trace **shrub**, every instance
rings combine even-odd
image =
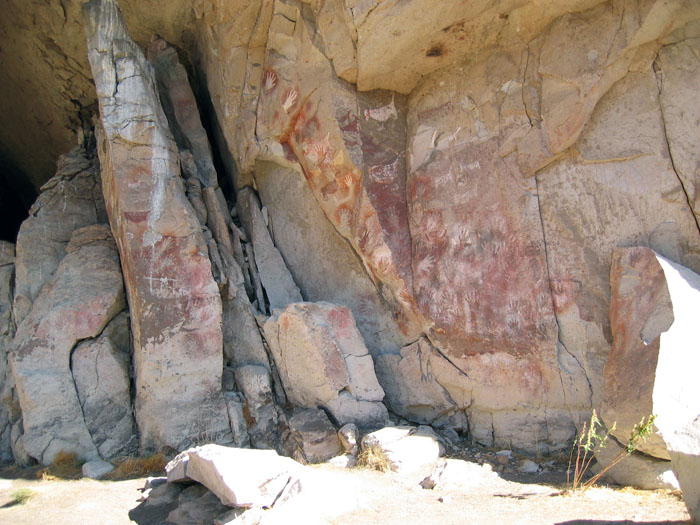
[[[653,426],[657,415],[652,415],[642,418],[640,422],[634,426],[626,446],[610,463],[589,479],[584,481],[585,476],[595,457],[595,453],[606,446],[609,437],[614,431],[616,427],[615,422],[610,429],[603,433],[603,428],[594,409],[589,422],[584,424],[581,432],[574,441],[569,461],[569,466],[567,472],[567,483],[572,491],[584,492],[593,485],[609,470],[637,449],[640,444],[653,432]],[[574,465],[573,479],[570,476],[573,461]],[[576,457],[574,462],[574,451],[576,451]]]

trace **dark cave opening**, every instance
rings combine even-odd
[[[226,146],[226,141],[215,110],[212,101],[208,86],[205,72],[199,63],[195,42],[189,42],[185,49],[171,44],[177,52],[180,61],[187,73],[188,80],[196,101],[201,123],[206,133],[211,150],[214,167],[217,174],[217,181],[229,205],[229,211],[236,201],[235,181],[237,173],[237,167],[234,159]]]
[[[30,207],[37,197],[37,193],[33,186],[28,182],[28,177],[17,168],[4,152],[0,152],[0,240],[15,243],[21,223],[28,217]]]

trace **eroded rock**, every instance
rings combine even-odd
[[[118,255],[111,233],[105,225],[83,227],[75,231],[66,249],[66,253],[50,282],[46,284],[34,302],[31,312],[18,327],[11,364],[19,401],[22,408],[23,444],[28,454],[44,464],[50,463],[59,451],[74,452],[83,459],[98,459],[99,455],[84,418],[70,367],[71,350],[78,341],[98,336],[109,322],[126,306]]]
[[[98,223],[107,223],[107,218],[102,193],[98,164],[93,152],[89,153],[82,147],[76,147],[58,159],[55,175],[41,187],[41,193],[31,208],[29,218],[22,223],[17,240],[16,279],[13,309],[18,325],[29,313],[33,303],[42,288],[52,277],[65,253],[65,249],[74,231],[79,228]]]
[[[245,508],[254,507],[271,507],[287,486],[295,481],[295,474],[300,465],[291,459],[279,456],[272,450],[236,449],[211,444],[190,449],[183,453],[166,467],[169,481],[174,481],[170,475],[184,464],[184,476],[188,479],[197,481],[213,492],[226,505]]]
[[[124,312],[113,319],[105,328],[98,338],[81,342],[71,353],[71,369],[84,419],[93,440],[102,458],[109,458],[132,455],[137,452],[138,444],[135,432],[131,400],[129,371],[130,365],[130,340],[128,315]]]
[[[13,381],[8,359],[8,354],[11,348],[15,329],[12,314],[12,303],[14,272],[15,250],[14,244],[0,240],[0,462],[7,462],[13,460],[11,441],[12,424],[18,417],[17,411],[13,406]]]
[[[265,334],[289,399],[298,406],[313,408],[320,405],[326,407],[340,424],[352,422],[361,425],[369,425],[381,422],[387,417],[386,409],[381,403],[384,393],[374,374],[373,361],[366,348],[349,309],[328,303],[296,303],[289,306],[266,322],[264,326]]]
[[[320,463],[328,460],[340,454],[342,450],[340,441],[336,430],[323,410],[315,408],[308,409],[297,409],[288,421],[289,433],[287,445],[291,450],[289,456],[298,457],[309,463]]]
[[[205,435],[212,440],[231,440],[231,432],[221,389],[222,358],[221,302],[198,220],[185,195],[178,162],[178,150],[159,102],[151,67],[138,46],[131,40],[117,4],[112,0],[94,0],[83,6],[89,58],[95,80],[100,109],[101,127],[98,133],[103,185],[109,218],[119,248],[129,302],[133,336],[136,398],[135,407],[143,450],[167,445],[179,450]]]

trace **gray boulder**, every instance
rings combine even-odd
[[[291,459],[280,456],[273,450],[264,450],[229,448],[218,445],[211,444],[189,449],[179,455],[166,466],[169,481],[179,481],[190,480],[199,482],[213,492],[226,505],[234,507],[271,507],[289,485],[294,483],[301,466]]]

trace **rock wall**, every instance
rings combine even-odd
[[[292,407],[325,408],[338,423],[380,424],[389,411],[412,422],[456,429],[481,444],[544,453],[566,449],[591,410],[603,407],[606,424],[627,416],[614,387],[628,380],[617,339],[637,326],[619,313],[620,280],[613,255],[622,247],[649,248],[669,261],[700,272],[696,87],[700,81],[700,7],[692,1],[500,1],[443,6],[432,18],[416,15],[435,8],[423,0],[373,2],[272,0],[172,2],[161,13],[147,13],[135,2],[113,0],[92,0],[84,7],[88,57],[96,89],[99,166],[85,150],[65,156],[19,232],[16,261],[2,263],[0,306],[12,300],[12,313],[0,318],[0,336],[10,341],[16,323],[13,375],[22,416],[14,409],[11,385],[0,421],[0,455],[10,427],[29,456],[45,462],[74,434],[84,455],[111,456],[137,436],[142,450],[166,447],[180,450],[203,439],[278,449]],[[82,228],[108,220],[120,254],[132,341],[126,344],[126,315],[109,305],[78,347],[67,332],[60,345],[42,336],[40,316],[62,278],[66,247]],[[42,431],[42,414],[32,412],[31,355],[36,346],[64,361],[49,373],[60,379],[68,410],[82,409],[78,429]],[[101,385],[84,365],[95,361],[115,371],[115,381]],[[671,457],[660,437],[648,449],[663,470]],[[105,410],[124,438],[110,440],[103,432]],[[81,56],[72,67],[89,75]],[[75,11],[69,1],[63,15],[70,20]],[[133,379],[135,405],[126,394]],[[54,433],[53,445],[36,437]],[[72,377],[63,358],[72,355]],[[643,392],[640,377],[630,391]],[[355,391],[370,384],[371,395]]]

